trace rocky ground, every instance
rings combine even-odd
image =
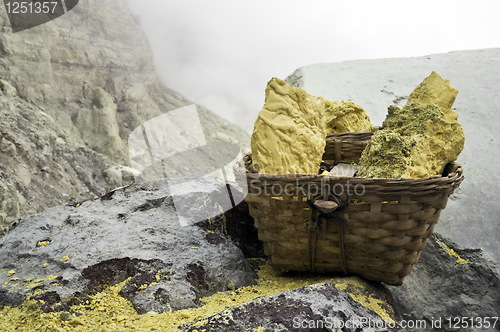
[[[12,230],[5,238],[1,248],[6,256],[2,256],[3,267],[10,276],[8,291],[2,292],[0,303],[20,305],[32,289],[30,285],[26,288],[26,279],[49,279],[36,286],[39,293],[35,298],[44,302],[43,310],[69,310],[68,305],[82,302],[105,287],[132,278],[122,292],[123,297],[128,298],[140,314],[152,311],[161,312],[198,306],[199,298],[221,291],[249,285],[254,282],[253,270],[233,243],[216,232],[207,232],[201,227],[181,227],[167,183],[159,182],[130,187],[112,192],[98,199],[49,209],[41,214],[26,218],[22,222],[14,224]],[[193,190],[186,199],[201,194]],[[212,187],[222,189],[226,186],[214,183]],[[15,233],[22,234],[22,238],[11,238]],[[23,262],[18,261],[20,256],[26,258]]]
[[[111,287],[119,287],[112,302],[126,300],[122,306],[131,310],[130,319],[146,320],[137,316],[152,312],[161,313],[201,307],[220,292],[249,293],[254,296],[233,300],[233,304],[212,308],[212,315],[198,316],[185,313],[186,317],[177,324],[182,330],[241,331],[262,327],[270,331],[302,330],[303,324],[325,324],[325,331],[333,331],[333,325],[369,320],[381,328],[376,331],[400,330],[401,326],[390,322],[419,322],[431,327],[436,317],[497,317],[500,303],[500,280],[492,264],[477,250],[464,250],[438,235],[432,236],[419,262],[400,288],[358,278],[324,275],[324,284],[305,275],[295,274],[295,280],[277,283],[274,289],[264,294],[252,285],[272,282],[272,278],[261,274],[256,280],[256,261],[247,259],[261,257],[262,251],[255,232],[241,232],[254,227],[244,203],[223,215],[191,226],[181,227],[167,183],[161,181],[134,185],[111,192],[97,199],[49,209],[40,214],[24,218],[13,226],[0,245],[0,305],[8,308],[21,306],[23,319],[34,310],[46,313],[46,325],[64,327],[79,316],[83,328],[89,328],[98,306],[93,302]],[[226,189],[223,180],[211,179],[208,187],[213,188],[207,197]],[[185,200],[201,194],[194,189],[186,192]],[[99,321],[110,324],[114,315],[104,315]],[[79,306],[86,304],[90,313],[82,315]],[[52,312],[69,320],[53,319]],[[302,280],[308,286],[299,286],[296,280]],[[10,320],[3,324],[17,324]],[[354,328],[345,331],[361,331]]]

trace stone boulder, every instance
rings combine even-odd
[[[181,328],[186,331],[316,331],[399,331],[398,319],[393,307],[389,304],[391,296],[385,287],[354,277],[331,282],[320,283],[279,293],[271,296],[256,299],[247,303],[230,308],[208,318],[188,324]]]
[[[412,273],[406,279],[401,287],[387,286],[395,299],[394,305],[404,321],[425,322],[425,331],[435,331],[437,325],[441,322],[442,326],[439,330],[446,331],[457,331],[457,326],[465,330],[484,331],[498,331],[500,327],[500,322],[496,321],[496,326],[490,325],[488,329],[484,318],[491,317],[500,317],[500,276],[496,271],[495,264],[485,258],[481,250],[467,249],[462,249],[456,244],[444,238],[438,234],[434,234],[429,240],[421,255],[420,262],[414,266]],[[462,323],[461,318],[466,317],[468,322]],[[484,324],[481,329],[479,324]]]
[[[351,61],[311,65],[297,69],[286,81],[313,94],[322,96],[327,99],[352,101],[363,106],[375,125],[381,125],[386,117],[388,105],[404,106],[411,92],[430,72],[435,71],[450,80],[455,88],[460,91],[452,108],[458,115],[466,137],[465,146],[457,161],[463,166],[465,179],[458,190],[451,196],[446,209],[442,212],[436,231],[464,248],[475,249],[482,249],[486,255],[496,263],[496,269],[500,274],[500,206],[497,201],[500,196],[500,176],[497,170],[497,162],[500,158],[500,141],[498,137],[498,123],[500,123],[500,93],[493,88],[500,85],[500,48],[462,51],[416,57]]]
[[[97,199],[49,209],[40,214],[27,217],[14,224],[0,246],[0,306],[20,306],[27,297],[37,300],[43,311],[71,311],[70,306],[84,302],[91,296],[111,285],[130,280],[121,292],[121,296],[129,300],[138,313],[169,311],[199,306],[200,298],[216,292],[254,284],[254,272],[239,249],[217,229],[206,230],[202,227],[194,225],[182,227],[174,207],[172,194],[166,181],[143,183],[115,190]],[[203,187],[211,187],[214,192],[227,190],[224,181],[213,179]],[[199,194],[193,189],[185,198]]]

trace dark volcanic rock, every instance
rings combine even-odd
[[[396,314],[387,302],[390,296],[385,288],[370,283],[358,278],[346,278],[363,286],[364,295],[369,296],[381,305],[380,309],[384,312],[383,317],[356,301],[347,293],[335,287],[335,283],[322,283],[304,287],[257,299],[241,305],[227,309],[206,319],[182,327],[186,331],[248,331],[260,328],[264,331],[378,331],[398,331]]]
[[[431,326],[433,320],[443,319],[443,331],[457,331],[445,323],[447,318],[458,319],[464,317],[481,319],[485,317],[500,317],[500,279],[492,262],[485,259],[481,250],[459,249],[457,245],[450,242],[435,233],[429,240],[421,256],[420,261],[414,268],[412,272],[405,280],[403,285],[398,287],[390,286],[389,288],[395,299],[395,306],[403,318],[407,320],[424,320],[428,323],[426,331],[434,331]],[[496,329],[492,327],[488,329],[471,329],[469,330],[494,331],[500,329],[500,322],[497,322]]]
[[[130,279],[120,294],[130,300],[139,313],[181,309],[200,305],[199,298],[217,292],[252,284],[254,280],[254,272],[239,249],[220,232],[208,233],[202,228],[197,226],[180,227],[167,182],[160,181],[120,189],[106,195],[100,199],[48,209],[41,214],[27,217],[17,224],[5,237],[0,247],[0,305],[17,306],[33,293],[44,311],[59,310],[68,310],[68,305],[79,303],[108,286]],[[214,192],[221,189],[216,185],[226,186],[223,182],[211,181]],[[220,239],[215,241],[217,235]]]
[[[257,230],[254,226],[254,219],[250,216],[248,204],[244,201],[243,201],[236,206],[223,214],[216,217],[209,221],[205,221],[196,225],[204,228],[205,230],[214,231],[216,230],[227,235],[238,247],[247,258],[261,258],[265,257],[262,243],[258,238],[258,234]],[[216,243],[225,240],[217,234],[213,233],[209,233],[207,236],[207,241]]]

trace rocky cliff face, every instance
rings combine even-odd
[[[114,164],[108,158],[76,143],[74,138],[58,126],[55,120],[40,108],[24,100],[17,95],[14,88],[5,81],[0,81],[0,117],[1,121],[0,134],[0,235],[23,214],[38,212],[50,206],[85,199],[98,193],[107,185],[101,172]]]
[[[49,205],[66,202],[72,198],[79,199],[86,195],[102,193],[105,186],[102,165],[111,166],[112,162],[125,165],[129,164],[127,140],[129,133],[144,122],[164,113],[194,103],[163,85],[156,74],[150,49],[136,19],[129,10],[126,0],[83,0],[72,10],[62,17],[43,25],[17,33],[12,33],[4,7],[0,5],[0,76],[12,89],[11,94],[4,92],[2,112],[7,112],[6,117],[2,117],[2,151],[0,156],[2,176],[0,180],[1,196],[7,197],[0,206],[0,231],[21,214],[36,212]],[[235,143],[246,144],[247,138],[243,131],[199,105],[200,118],[208,140],[222,137]],[[51,155],[59,166],[68,163],[72,169],[77,168],[91,175],[91,180],[80,181],[66,175],[64,182],[43,170],[54,168],[44,159],[43,155]],[[46,148],[48,137],[53,137],[55,143],[60,136],[71,148],[93,154],[94,158],[85,158],[88,162],[73,161],[73,153],[57,156]],[[37,187],[25,179],[29,176],[34,177],[41,172],[48,174]],[[28,126],[32,135],[22,137]],[[30,117],[44,119],[30,122]],[[18,149],[25,150],[24,155],[19,155]],[[39,199],[44,202],[31,204]],[[99,162],[90,162],[97,158]]]
[[[15,34],[11,33],[4,9],[0,11],[0,28],[2,32],[0,39],[0,76],[12,82],[17,89],[20,97],[34,103],[43,108],[61,125],[77,136],[81,136],[95,123],[76,119],[83,113],[92,112],[94,106],[99,107],[99,101],[104,93],[108,94],[116,106],[115,117],[103,121],[117,122],[116,128],[110,128],[110,134],[118,134],[124,141],[131,130],[146,120],[169,110],[192,104],[189,100],[163,85],[156,74],[152,57],[147,41],[140,28],[139,23],[129,10],[126,0],[92,0],[82,2],[67,14],[49,23]],[[226,131],[236,138],[246,139],[234,126],[217,117],[203,107],[205,124],[211,129],[227,126]]]

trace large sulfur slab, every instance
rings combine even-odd
[[[276,174],[298,174],[317,173],[320,166],[325,146],[326,124],[324,108],[326,104],[322,98],[309,94],[302,89],[288,85],[285,81],[274,78],[267,85],[265,97],[265,105],[259,114],[255,123],[251,141],[252,155],[254,167],[259,173]]]
[[[442,174],[446,164],[456,160],[463,149],[465,140],[463,129],[458,122],[458,116],[451,108],[458,92],[449,83],[434,72],[412,92],[406,106],[400,108],[393,106],[389,107],[388,115],[383,124],[384,129],[375,133],[361,156],[360,163],[362,167],[358,173],[359,177],[382,178],[423,178]]]
[[[327,134],[350,132],[369,132],[374,130],[369,117],[364,109],[360,106],[352,102],[340,101],[331,102],[325,100],[326,126]]]

